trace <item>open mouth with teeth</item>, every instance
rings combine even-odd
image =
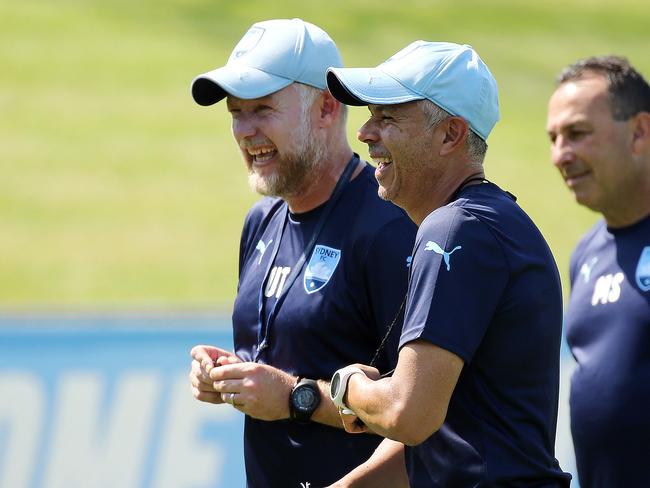
[[[277,150],[272,147],[259,147],[257,148],[248,148],[248,153],[251,157],[254,164],[262,164],[267,162],[272,159],[277,154]]]
[[[388,157],[372,157],[373,161],[377,164],[377,169],[382,169],[387,166],[393,163],[392,158]]]

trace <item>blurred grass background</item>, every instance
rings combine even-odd
[[[267,1],[145,0],[0,1],[0,308],[7,310],[33,309],[208,308],[229,311],[236,289],[239,232],[246,210],[257,198],[247,187],[244,168],[230,134],[229,118],[222,104],[207,109],[193,104],[188,91],[193,76],[223,64],[239,38],[253,22],[273,18],[300,17],[324,28],[337,42],[347,65],[376,65],[414,39],[442,40],[473,44],[491,69],[500,85],[502,119],[491,136],[486,168],[489,178],[517,195],[521,204],[537,222],[552,247],[561,270],[566,294],[569,253],[579,237],[598,216],[577,206],[550,162],[544,115],[555,76],[563,66],[583,56],[612,53],[625,55],[650,78],[650,8],[646,0],[551,0],[544,2],[516,0],[404,0],[397,2],[334,0],[313,3],[306,0]],[[365,146],[355,140],[355,129],[366,119],[366,108],[351,109],[349,131],[356,150],[367,157]]]

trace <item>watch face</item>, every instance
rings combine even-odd
[[[340,381],[340,374],[337,372],[333,377],[330,386],[330,393],[332,397],[335,397],[338,393]]]
[[[317,384],[316,380],[306,379],[302,379],[294,388],[291,393],[290,400],[290,417],[302,423],[309,422],[312,415],[318,407],[321,401],[319,388]]]
[[[312,388],[308,387],[299,387],[294,393],[293,400],[294,398],[294,404],[296,408],[308,410],[316,403],[316,396]]]

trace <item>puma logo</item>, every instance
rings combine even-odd
[[[256,250],[260,252],[260,256],[258,261],[258,265],[261,264],[261,261],[265,252],[266,252],[267,247],[273,242],[273,238],[269,240],[268,244],[266,244],[260,239],[257,244],[256,246]]]
[[[589,282],[592,269],[598,260],[598,258],[597,257],[593,257],[588,263],[583,263],[580,270],[580,274],[583,276],[584,280],[585,283]]]
[[[456,246],[449,252],[444,251],[444,249],[439,246],[436,242],[432,241],[428,241],[425,246],[425,251],[432,251],[438,254],[442,255],[448,271],[450,271],[450,258],[451,254],[458,250],[462,249],[462,246]]]

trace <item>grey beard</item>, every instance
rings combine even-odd
[[[312,179],[320,174],[325,162],[325,146],[308,135],[305,144],[300,152],[284,155],[282,159],[282,165],[274,175],[263,178],[251,171],[249,173],[249,184],[252,190],[266,196],[276,196],[284,199],[299,194],[315,181]]]

